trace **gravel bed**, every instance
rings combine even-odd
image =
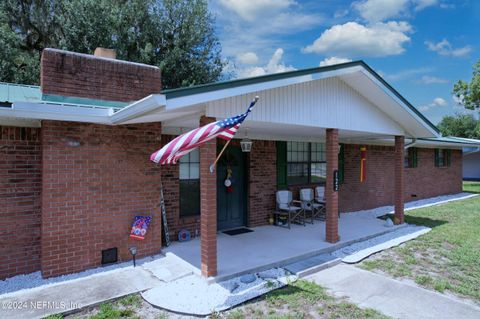
[[[372,247],[386,242],[396,238],[417,232],[424,229],[429,229],[428,227],[412,225],[407,226],[398,229],[376,237],[344,247],[331,253],[334,257],[343,258],[347,256]]]
[[[405,204],[405,211],[431,206],[458,200],[465,199],[471,197],[478,196],[478,194],[475,194],[464,192],[456,194],[439,196],[431,198],[423,199],[415,201],[407,202]],[[392,213],[393,215],[394,210],[394,206],[383,206],[374,209],[364,210],[359,211],[349,212],[349,214],[364,214],[367,218],[367,214],[371,216],[378,217],[383,215]]]
[[[13,292],[24,289],[29,289],[41,286],[46,286],[66,281],[69,281],[82,278],[93,275],[116,270],[132,266],[133,265],[132,261],[129,261],[120,263],[86,270],[81,272],[54,277],[45,279],[41,277],[41,272],[39,271],[28,274],[16,276],[0,281],[0,294],[3,294]],[[136,261],[137,266],[164,257],[163,255],[155,255],[140,259]]]
[[[249,283],[244,283],[237,277],[224,282],[209,284],[202,278],[196,275],[188,276],[142,293],[142,297],[152,305],[177,313],[201,316],[205,316],[214,312],[226,310],[251,299],[255,298],[275,289],[285,286],[289,282],[295,281],[298,277],[290,275],[287,271],[282,268],[275,268],[255,274],[256,280]]]

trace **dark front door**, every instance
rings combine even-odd
[[[222,230],[232,228],[243,226],[246,224],[246,203],[247,187],[246,189],[245,155],[241,150],[240,146],[233,145],[229,145],[218,162],[217,169],[217,224],[218,230]],[[231,186],[227,187],[225,183],[226,178],[230,181]],[[218,152],[223,148],[223,145],[219,145]]]

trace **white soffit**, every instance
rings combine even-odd
[[[422,137],[436,137],[440,135],[432,128],[412,110],[379,81],[370,72],[363,70],[360,72],[339,76],[342,80],[358,92],[401,125],[405,129],[409,136]]]

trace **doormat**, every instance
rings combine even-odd
[[[228,231],[223,231],[224,234],[230,235],[232,236],[241,234],[246,233],[253,232],[253,230],[246,228],[236,228],[238,229],[226,230]]]

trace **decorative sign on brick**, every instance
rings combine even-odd
[[[339,190],[339,174],[338,170],[334,170],[333,175],[333,191],[336,192]]]
[[[144,239],[147,232],[147,230],[151,220],[151,216],[136,216],[133,224],[132,227],[130,235],[131,238],[143,240]]]

